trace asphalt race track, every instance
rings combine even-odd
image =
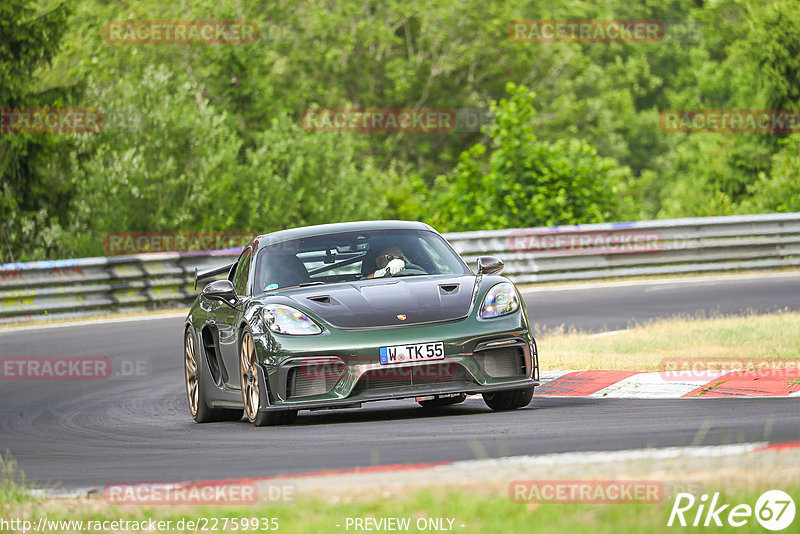
[[[0,332],[0,356],[93,356],[110,358],[117,377],[93,381],[0,381],[0,451],[9,450],[29,478],[40,484],[64,487],[100,487],[109,482],[167,481],[265,476],[386,464],[428,462],[559,452],[728,443],[769,440],[775,442],[800,440],[800,412],[797,398],[640,400],[572,398],[536,398],[526,410],[494,414],[478,399],[437,411],[424,411],[411,401],[368,404],[360,410],[301,412],[296,423],[288,427],[254,428],[244,422],[195,425],[188,413],[183,385],[181,319],[172,318]],[[697,281],[683,280],[608,287],[537,291],[524,294],[530,317],[539,327],[574,326],[590,331],[624,328],[630,321],[682,314],[800,309],[800,273]],[[547,370],[546,341],[540,346],[542,368]]]
[[[562,289],[554,290],[541,289],[524,295],[529,317],[532,323],[547,328],[561,325],[572,326],[588,331],[616,330],[626,328],[629,322],[645,322],[651,319],[679,315],[684,316],[726,314],[738,314],[749,311],[762,313],[785,309],[800,310],[800,273],[786,273],[773,275],[748,275],[737,277],[718,277],[654,281],[650,283],[610,283],[602,287]]]

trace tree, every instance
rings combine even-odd
[[[451,173],[437,177],[437,187],[433,194],[430,221],[441,230],[453,231],[599,222],[622,215],[622,202],[619,196],[630,174],[628,168],[619,168],[613,160],[598,156],[596,150],[586,142],[574,139],[563,139],[552,143],[538,140],[533,131],[534,109],[533,105],[534,95],[525,87],[508,83],[507,90],[509,97],[492,104],[493,120],[486,130],[491,143],[475,145],[461,155],[459,163]]]
[[[258,234],[289,227],[357,219],[381,218],[385,206],[384,193],[388,185],[369,157],[364,156],[364,143],[353,133],[307,132],[285,113],[274,118],[254,135],[256,148],[242,150],[242,142],[228,114],[196,96],[192,85],[162,66],[150,66],[140,78],[126,77],[110,84],[89,80],[88,96],[104,110],[106,120],[102,131],[93,134],[73,133],[76,148],[64,173],[75,178],[77,202],[70,213],[60,255],[101,255],[104,232],[229,231]]]
[[[758,180],[749,187],[751,198],[743,204],[743,211],[756,212],[796,212],[800,210],[800,134],[792,134],[782,141],[783,148],[773,156],[771,174],[761,173]]]
[[[76,199],[67,216],[69,223],[60,250],[61,255],[102,255],[103,234],[109,232],[226,230],[219,227],[203,228],[204,218],[225,212],[238,198],[235,181],[241,171],[237,158],[241,144],[226,114],[202,100],[198,101],[190,84],[179,79],[166,68],[149,66],[140,76],[129,75],[109,84],[88,79],[87,97],[105,114],[103,126],[100,132],[71,134],[75,145],[68,164],[59,171],[74,179]]]
[[[72,195],[71,184],[67,181],[56,181],[41,169],[65,150],[64,138],[50,133],[13,131],[0,127],[0,245],[0,262],[33,255],[45,256],[47,247],[47,227],[58,223],[54,215],[65,211]],[[79,93],[79,85],[41,87],[38,82],[37,72],[48,66],[60,47],[70,10],[66,3],[58,3],[48,11],[39,12],[33,7],[38,4],[31,0],[4,0],[0,5],[0,114],[16,109],[61,107],[69,97]]]

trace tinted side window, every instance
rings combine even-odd
[[[250,250],[246,249],[239,258],[233,281],[237,295],[246,295],[249,269],[251,258]]]

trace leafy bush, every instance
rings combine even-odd
[[[758,212],[795,212],[800,211],[800,134],[794,134],[787,137],[782,143],[782,149],[773,156],[771,172],[769,176],[764,173],[760,174],[758,180],[749,188],[752,198],[743,206],[745,211]]]
[[[142,80],[122,79],[110,85],[90,84],[89,97],[104,113],[104,125],[99,133],[74,134],[76,147],[65,173],[74,181],[78,199],[60,242],[60,255],[102,255],[102,239],[105,232],[142,231],[236,231],[260,233],[293,226],[380,217],[385,206],[383,176],[363,154],[363,144],[351,134],[305,131],[285,113],[272,119],[261,131],[252,133],[257,148],[244,150],[228,115],[197,96],[191,85],[164,67],[148,67]]]
[[[628,168],[619,168],[614,160],[600,157],[595,149],[585,141],[570,139],[547,142],[537,140],[533,127],[535,112],[533,104],[534,96],[525,86],[507,85],[508,97],[492,104],[493,121],[485,130],[491,142],[476,144],[462,154],[458,164],[450,174],[438,177],[433,195],[430,221],[441,230],[457,231],[600,222],[620,214],[623,206],[619,196],[630,176]]]

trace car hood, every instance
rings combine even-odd
[[[347,329],[385,327],[457,320],[466,317],[471,305],[476,277],[466,275],[457,277],[428,276],[422,277],[401,277],[376,280],[369,280],[302,288],[283,295],[317,315],[332,326]]]

